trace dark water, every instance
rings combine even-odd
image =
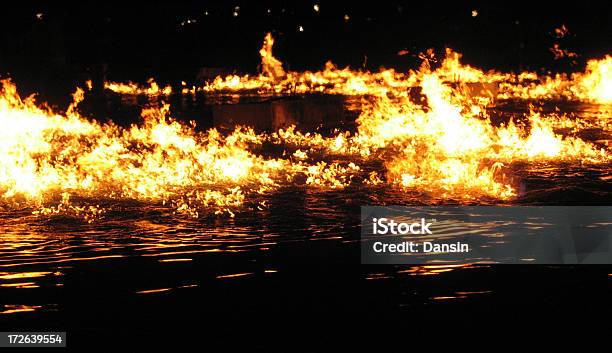
[[[300,341],[291,350],[318,351],[328,343],[342,341],[341,330],[348,329],[357,336],[375,322],[415,332],[436,330],[438,326],[480,327],[497,320],[533,324],[539,320],[561,320],[569,314],[602,316],[610,314],[609,298],[612,293],[612,266],[399,266],[361,265],[359,255],[360,205],[422,204],[425,195],[409,194],[387,187],[352,187],[339,191],[321,191],[293,186],[262,197],[269,205],[266,209],[237,212],[235,217],[207,217],[196,219],[175,215],[169,207],[118,200],[102,219],[90,224],[71,217],[44,217],[32,215],[30,210],[2,210],[0,214],[0,328],[4,331],[68,331],[68,346],[85,347],[92,342],[112,346],[119,341],[137,346],[143,343],[173,345],[185,335],[205,345],[221,342],[228,347],[238,345],[257,350],[279,344],[279,337],[296,337]],[[556,164],[514,165],[511,173],[520,180],[521,196],[511,204],[610,205],[612,200],[610,165],[584,166]],[[498,202],[483,200],[487,205]]]

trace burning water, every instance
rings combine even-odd
[[[417,190],[443,201],[473,202],[481,199],[510,200],[518,196],[517,182],[508,169],[514,162],[549,162],[578,166],[607,164],[611,161],[607,141],[592,142],[578,137],[580,130],[594,128],[609,132],[608,113],[593,119],[580,119],[564,114],[545,114],[534,107],[522,118],[499,122],[490,113],[495,99],[564,99],[603,105],[612,103],[612,57],[589,61],[585,72],[568,76],[540,77],[533,73],[509,74],[482,71],[460,63],[460,55],[449,50],[445,59],[434,69],[426,59],[419,70],[406,73],[384,70],[376,73],[337,68],[331,62],[320,72],[293,72],[284,70],[281,62],[272,55],[273,38],[268,35],[260,52],[262,58],[261,75],[219,77],[200,88],[186,89],[182,92],[280,94],[317,92],[359,97],[361,109],[356,132],[338,131],[332,136],[299,131],[294,127],[269,133],[256,133],[251,128],[239,127],[227,135],[213,129],[203,132],[196,131],[194,124],[176,121],[169,114],[169,106],[152,107],[142,110],[142,123],[126,128],[110,123],[101,123],[80,115],[77,108],[85,93],[77,88],[72,105],[61,114],[35,102],[33,97],[22,99],[11,81],[3,80],[0,98],[0,120],[4,127],[0,133],[0,190],[3,207],[11,209],[31,209],[34,213],[71,215],[90,221],[103,216],[110,206],[100,206],[100,200],[133,200],[167,205],[179,213],[195,217],[210,213],[233,215],[238,209],[267,207],[255,196],[268,194],[287,186],[299,186],[323,191],[353,186],[367,188],[382,184],[406,192]],[[166,95],[171,93],[171,87],[161,88],[151,80],[148,88],[131,83],[107,83],[106,88],[120,93]],[[499,92],[473,93],[475,84],[499,88]],[[280,147],[282,154],[264,153],[268,146]]]

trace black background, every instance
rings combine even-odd
[[[67,2],[63,1],[24,1],[6,5],[0,15],[3,28],[0,49],[0,72],[32,88],[51,84],[55,87],[72,87],[94,75],[105,64],[106,79],[142,81],[152,76],[163,84],[184,81],[193,83],[199,67],[212,67],[241,72],[256,72],[259,61],[258,51],[265,33],[271,31],[276,37],[275,55],[291,70],[320,69],[328,59],[342,66],[363,67],[374,70],[382,66],[404,70],[418,67],[417,53],[433,47],[441,54],[446,46],[464,54],[464,62],[486,69],[511,70],[540,70],[544,68],[556,71],[581,70],[586,59],[609,53],[612,40],[612,24],[607,2],[515,1],[460,1],[449,3],[434,1],[235,1]],[[554,61],[549,49],[554,42],[581,55],[575,65],[566,60]],[[564,23],[570,32],[565,38],[556,39],[552,32]],[[408,50],[411,54],[398,56],[399,50]],[[321,7],[318,13],[312,8],[316,2]],[[478,10],[478,17],[471,17],[472,10]],[[238,5],[238,17],[232,15]]]

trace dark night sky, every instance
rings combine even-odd
[[[64,81],[71,86],[86,79],[105,62],[109,79],[142,81],[152,76],[163,83],[181,80],[192,81],[199,67],[220,67],[245,72],[255,72],[259,61],[258,52],[265,32],[272,31],[277,39],[275,54],[291,69],[320,69],[328,59],[340,65],[362,66],[367,55],[367,68],[376,70],[381,66],[403,69],[416,68],[419,62],[411,55],[397,56],[398,50],[406,49],[414,54],[434,46],[441,53],[445,45],[463,53],[465,62],[488,69],[515,70],[520,68],[535,70],[545,67],[555,70],[571,70],[568,61],[554,62],[548,49],[555,40],[550,32],[564,23],[571,33],[557,43],[582,55],[577,68],[582,69],[584,59],[612,52],[612,20],[606,2],[458,1],[450,4],[434,1],[244,1],[230,1],[67,2],[57,1],[22,1],[13,8],[6,8],[0,16],[3,24],[2,43],[0,47],[0,72],[26,82],[38,83]],[[314,4],[319,4],[320,12],[314,11]],[[473,9],[478,10],[478,16],[472,17]]]

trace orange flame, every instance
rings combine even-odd
[[[83,90],[76,90],[74,102],[63,115],[37,105],[32,97],[22,100],[11,81],[3,81],[0,97],[0,120],[5,128],[0,133],[0,191],[3,201],[18,204],[35,205],[38,214],[71,213],[91,221],[103,215],[104,209],[98,205],[73,205],[73,198],[126,198],[172,205],[177,212],[196,217],[206,212],[234,214],[234,210],[251,201],[253,195],[270,192],[285,184],[301,184],[311,188],[334,189],[353,184],[368,186],[386,183],[395,188],[433,194],[438,198],[468,201],[485,197],[505,200],[517,196],[515,183],[507,173],[508,166],[517,161],[562,161],[572,163],[606,163],[610,161],[608,150],[574,136],[563,136],[557,132],[560,127],[574,131],[588,123],[560,115],[545,115],[534,110],[525,116],[526,124],[511,121],[502,125],[493,125],[488,107],[497,99],[535,99],[557,97],[600,103],[612,103],[612,57],[589,61],[585,72],[568,76],[540,77],[529,72],[517,75],[483,71],[460,63],[460,55],[450,50],[437,69],[432,70],[427,59],[418,71],[398,73],[393,70],[374,72],[339,69],[330,62],[319,72],[285,72],[281,62],[272,55],[273,37],[268,33],[261,51],[262,75],[218,77],[203,87],[204,92],[230,92],[255,91],[261,94],[271,94],[319,92],[361,97],[357,132],[340,131],[329,137],[310,132],[300,132],[294,127],[269,133],[256,134],[252,129],[240,127],[226,136],[213,129],[201,133],[169,117],[168,105],[142,111],[143,123],[126,128],[89,120],[79,115],[76,108],[83,95]],[[152,81],[146,90],[130,84],[107,84],[107,88],[129,94],[168,94]],[[282,158],[269,158],[253,152],[264,142],[280,145],[286,152]],[[373,161],[381,162],[385,169],[379,172],[367,172],[362,165]],[[328,156],[344,162],[330,162]]]

